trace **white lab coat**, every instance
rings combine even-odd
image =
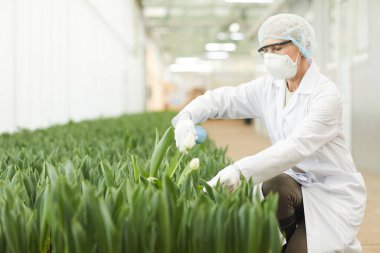
[[[189,112],[194,123],[199,123],[211,118],[259,118],[264,122],[273,145],[259,153],[242,159],[234,163],[246,178],[252,178],[254,182],[258,184],[282,173],[288,174],[302,184],[302,189],[307,237],[308,253],[322,253],[339,252],[352,253],[361,252],[361,246],[356,237],[365,210],[366,192],[363,178],[354,165],[352,157],[346,146],[342,130],[342,104],[339,91],[334,83],[320,73],[315,63],[311,63],[297,90],[285,108],[284,104],[286,84],[284,80],[275,80],[269,75],[235,87],[224,87],[209,91],[195,99],[184,108],[179,115],[183,112]],[[290,169],[296,167],[305,172],[300,174]],[[175,117],[172,121],[174,125],[179,117]]]

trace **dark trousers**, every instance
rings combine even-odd
[[[281,174],[263,183],[262,189],[264,197],[271,192],[278,193],[279,197],[277,216],[281,232],[283,233],[287,241],[286,245],[283,249],[285,253],[307,253],[307,248],[306,233],[301,186],[299,183],[289,176],[285,174]]]

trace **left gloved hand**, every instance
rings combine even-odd
[[[218,172],[216,176],[209,181],[207,182],[211,187],[215,187],[218,181],[224,186],[228,187],[229,190],[232,191],[240,184],[240,179],[241,173],[237,166],[232,164],[228,166],[222,170]]]

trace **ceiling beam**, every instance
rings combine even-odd
[[[160,27],[164,27],[173,28],[180,27],[185,28],[190,27],[203,27],[201,26],[210,27],[218,27],[223,26],[227,27],[233,22],[238,22],[240,25],[242,31],[246,27],[251,27],[251,25],[257,18],[257,16],[251,16],[246,19],[243,19],[239,16],[219,17],[214,17],[210,18],[210,16],[194,17],[184,17],[180,17],[176,18],[173,17],[168,20],[156,19],[146,19],[146,25],[153,28]]]

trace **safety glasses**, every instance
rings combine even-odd
[[[258,49],[258,51],[263,57],[263,54],[267,53],[269,48],[274,48],[271,51],[275,53],[277,52],[275,51],[278,51],[282,49],[282,47],[278,48],[279,46],[283,46],[288,44],[292,42],[291,40],[287,40],[287,41],[280,42],[267,45],[264,46]]]

